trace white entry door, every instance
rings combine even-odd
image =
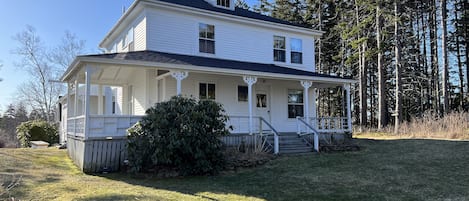
[[[256,87],[255,94],[254,99],[255,97],[256,116],[260,116],[264,118],[266,121],[270,122],[271,119],[270,114],[271,107],[270,104],[270,87],[261,85]]]

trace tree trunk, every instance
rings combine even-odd
[[[458,65],[459,85],[460,92],[459,97],[459,109],[461,112],[464,106],[464,74],[462,66],[460,47],[459,33],[456,33],[455,40],[456,50]],[[455,24],[458,25],[459,21],[458,14],[458,10],[456,9],[454,9],[454,15],[457,23]]]
[[[378,130],[379,130],[383,129],[386,125],[387,124],[386,117],[386,88],[385,83],[386,85],[385,74],[385,69],[383,69],[382,62],[381,38],[381,13],[379,2],[376,8],[376,39],[378,55],[377,58],[378,80]]]
[[[438,54],[437,47],[436,14],[436,5],[434,0],[430,0],[431,6],[430,4],[429,23],[430,38],[431,60],[431,85],[433,93],[432,101],[435,114],[439,114],[439,108],[440,104],[439,99],[439,77]]]
[[[441,0],[441,12],[442,18],[441,16],[442,32],[442,62],[443,66],[442,81],[442,85],[443,107],[443,114],[444,114],[448,113],[450,108],[449,105],[449,95],[450,97],[449,90],[449,81],[448,83],[449,77],[448,66],[447,45],[447,25],[446,23],[447,17],[446,0]]]
[[[400,39],[398,23],[399,16],[398,15],[398,7],[397,0],[395,0],[394,3],[394,10],[395,14],[394,25],[395,31],[394,29],[395,39],[395,77],[396,81],[395,98],[395,113],[393,114],[395,117],[395,122],[394,133],[398,134],[399,130],[399,126],[401,119],[401,87],[401,78],[400,76],[401,72],[400,53],[401,49],[400,44]]]

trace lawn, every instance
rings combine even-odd
[[[360,152],[310,154],[298,156],[283,156],[260,167],[234,172],[227,172],[217,176],[163,179],[153,178],[148,175],[131,176],[123,174],[86,175],[79,172],[67,157],[65,151],[53,149],[42,150],[20,149],[0,149],[0,183],[4,186],[17,178],[21,178],[18,186],[7,193],[0,188],[0,201],[10,196],[22,200],[469,200],[469,141],[402,139],[384,139],[380,140],[356,139],[357,143],[363,147]]]

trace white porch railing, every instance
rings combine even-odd
[[[348,120],[347,117],[311,117],[307,120],[303,117],[299,117],[297,118],[301,119],[310,125],[314,128],[320,133],[338,133],[351,132],[351,128],[349,128]],[[297,127],[298,131],[296,132],[301,133],[306,131],[304,130],[308,130],[306,126],[300,123],[297,124],[298,128]]]
[[[87,133],[87,137],[91,138],[114,137],[123,137],[127,135],[127,129],[129,128],[139,121],[144,116],[130,115],[89,115],[89,133]]]
[[[264,138],[272,135],[274,139],[273,145],[269,144],[273,148],[274,154],[279,154],[279,134],[273,126],[263,118],[257,116],[252,118],[253,122],[253,126],[252,133],[260,136]],[[229,116],[229,119],[226,124],[227,128],[229,128],[232,134],[243,134],[250,133],[249,125],[249,116]]]
[[[227,128],[229,128],[231,133],[234,134],[245,134],[250,132],[249,127],[249,116],[229,116],[229,120],[226,123]],[[254,117],[252,118],[253,122],[253,133],[260,133],[260,121],[259,117]]]
[[[85,127],[84,129],[85,116],[78,116],[76,117],[71,117],[67,119],[67,133],[68,135],[72,135],[76,137],[85,137]]]

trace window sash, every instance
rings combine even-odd
[[[209,53],[214,54],[215,52],[215,36],[214,25],[210,25],[202,23],[199,23],[199,52],[205,53]]]
[[[291,54],[291,63],[302,64],[302,52],[296,52],[292,51]]]
[[[216,91],[215,84],[205,83],[199,83],[199,99],[204,99],[215,100],[216,98]]]
[[[288,118],[295,118],[298,116],[303,117],[304,115],[304,91],[302,90],[297,90],[291,89],[289,90],[288,91],[288,98],[287,102],[288,112]]]
[[[247,102],[248,100],[248,87],[246,86],[238,86],[238,102]]]

